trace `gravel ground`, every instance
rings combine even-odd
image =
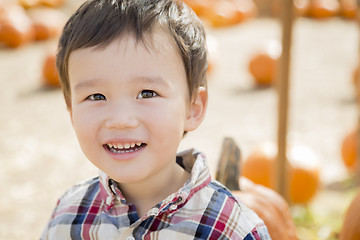
[[[37,239],[49,217],[58,197],[68,188],[74,184],[95,175],[97,171],[82,155],[71,126],[70,120],[60,90],[51,90],[42,88],[41,77],[41,67],[44,56],[57,45],[55,41],[30,44],[19,49],[0,49],[0,83],[3,89],[0,95],[2,116],[0,118],[0,182],[0,239]],[[358,43],[358,31],[356,23],[336,18],[323,21],[317,21],[301,18],[296,21],[293,37],[289,123],[289,142],[306,144],[316,152],[322,165],[322,179],[324,184],[334,182],[347,176],[340,158],[340,146],[343,136],[355,125],[357,118],[354,89],[351,83],[352,72],[357,61]],[[218,42],[215,68],[209,78],[209,89],[210,99],[207,115],[201,127],[186,137],[180,148],[195,147],[202,150],[208,155],[211,172],[215,172],[223,138],[229,136],[235,138],[242,150],[243,156],[247,155],[256,144],[266,140],[275,140],[277,132],[277,96],[274,88],[256,89],[247,70],[247,66],[250,56],[270,40],[280,40],[281,30],[278,21],[267,19],[255,19],[232,28],[220,29],[208,29],[208,33]]]

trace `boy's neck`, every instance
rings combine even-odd
[[[122,193],[129,203],[133,204],[136,206],[139,217],[144,216],[151,208],[171,194],[179,190],[184,184],[189,177],[189,173],[179,166],[178,164],[174,163],[164,170],[156,175],[144,181],[136,183],[119,183],[119,186],[122,192]]]

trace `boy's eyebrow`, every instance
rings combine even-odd
[[[139,77],[135,77],[134,80],[139,82],[142,83],[154,84],[158,85],[162,85],[166,87],[170,87],[170,84],[161,77],[159,76],[137,76]],[[74,90],[78,92],[79,91],[81,91],[81,89],[84,89],[98,85],[101,80],[97,79],[89,79],[80,82],[75,85]]]
[[[82,81],[76,84],[74,88],[76,92],[77,91],[81,91],[80,90],[85,88],[92,87],[96,86],[100,80],[96,79],[90,79],[88,80]]]
[[[134,78],[138,80],[142,83],[145,83],[161,85],[166,85],[164,86],[168,87],[170,86],[167,80],[166,82],[162,77],[158,76],[141,76]]]

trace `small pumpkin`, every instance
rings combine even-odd
[[[27,9],[35,7],[39,5],[39,0],[18,0],[18,4],[24,8]]]
[[[358,165],[357,156],[357,143],[358,145],[357,136],[357,128],[356,128],[347,133],[343,139],[341,146],[341,152],[342,160],[347,169],[351,172],[353,172],[357,169]]]
[[[294,203],[306,203],[310,201],[317,192],[320,181],[320,169],[316,155],[307,147],[299,145],[289,147],[287,154],[287,160],[288,196],[290,201]],[[275,164],[277,156],[277,148],[274,142],[267,142],[262,144],[261,144],[251,152],[242,165],[242,170],[243,176],[248,178],[258,184],[275,189]]]
[[[343,17],[347,19],[355,19],[357,14],[357,5],[356,0],[340,0],[340,12]]]
[[[248,69],[250,73],[253,77],[254,83],[258,86],[272,86],[275,82],[279,60],[281,53],[281,47],[279,43],[275,41],[269,41],[264,48],[265,49],[260,50],[251,57],[248,65]]]
[[[5,4],[0,6],[0,42],[3,42],[6,46],[14,48],[21,46],[33,40],[34,38],[34,32],[31,20],[27,15],[24,9],[20,6],[16,4]]]
[[[56,37],[61,31],[64,25],[66,17],[61,11],[54,9],[46,7],[39,7],[28,10],[28,14],[33,23],[33,27],[35,32],[35,40],[44,40]]]
[[[340,233],[339,240],[356,240],[360,239],[360,191],[359,191],[350,204],[345,214],[342,228]]]
[[[47,55],[44,62],[42,70],[43,75],[44,85],[47,87],[61,87],[60,80],[56,66],[56,55],[52,53],[48,55]]]
[[[264,222],[268,229],[270,235],[272,239],[291,240],[297,240],[295,225],[292,218],[290,214],[289,207],[285,199],[273,190],[271,189],[255,183],[248,179],[244,177],[240,177],[239,181],[240,191],[232,191],[233,194],[238,201],[244,204],[254,211]]]
[[[212,4],[208,4],[204,10],[202,15],[207,22],[213,27],[225,27],[234,25],[240,23],[249,19],[257,15],[257,8],[253,1],[254,0],[215,0]]]
[[[194,12],[200,17],[204,15],[207,10],[208,6],[214,4],[216,0],[183,0],[189,7],[193,9]]]
[[[55,8],[57,8],[61,6],[65,3],[65,0],[39,0],[40,4],[44,6]]]
[[[340,3],[336,0],[310,0],[308,15],[311,17],[319,19],[327,18],[336,16],[339,12],[340,8]]]
[[[65,0],[18,0],[18,3],[23,7],[26,9],[35,8],[33,7],[45,6],[53,8],[57,8],[61,6],[65,3]]]

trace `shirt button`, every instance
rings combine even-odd
[[[106,199],[106,204],[109,205],[112,203],[112,197],[110,196],[109,195]]]
[[[127,239],[128,240],[134,240],[136,239],[132,236],[128,236]]]

